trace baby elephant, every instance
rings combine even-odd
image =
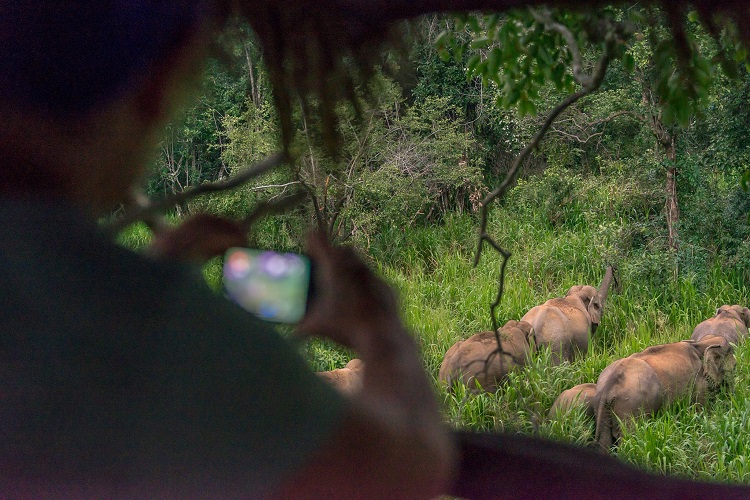
[[[562,392],[557,398],[553,404],[549,412],[549,418],[552,419],[570,411],[577,406],[581,406],[585,407],[586,414],[592,417],[594,416],[594,409],[592,402],[596,389],[596,384],[592,383],[583,383],[575,386]]]
[[[715,316],[702,322],[695,327],[691,337],[692,340],[698,341],[707,336],[714,335],[723,337],[731,343],[736,344],[748,336],[748,329],[750,326],[750,309],[737,305],[723,305],[717,311]]]
[[[317,375],[330,384],[341,393],[346,394],[352,394],[357,392],[361,389],[363,376],[364,364],[362,360],[355,358],[348,362],[344,368],[336,369],[329,371],[317,372]]]
[[[621,435],[620,422],[636,415],[651,415],[663,406],[680,397],[690,396],[703,405],[709,394],[717,389],[733,369],[736,363],[732,347],[724,337],[712,336],[696,342],[691,340],[653,346],[611,364],[602,372],[598,380],[592,404],[596,414],[596,439],[605,450],[615,444]]]
[[[439,379],[452,387],[454,381],[459,380],[471,390],[475,391],[480,389],[489,392],[495,392],[498,386],[507,376],[510,370],[524,366],[528,356],[535,345],[533,329],[529,323],[521,321],[510,320],[501,328],[499,333],[503,352],[498,354],[496,338],[492,331],[481,332],[473,335],[466,340],[457,342],[447,351],[439,371]]]

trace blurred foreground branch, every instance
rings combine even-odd
[[[124,216],[110,224],[107,228],[112,234],[116,234],[135,222],[144,221],[155,230],[164,223],[159,219],[167,210],[206,193],[226,191],[241,186],[250,180],[266,173],[284,162],[285,156],[281,153],[275,153],[225,181],[211,182],[204,183],[158,200],[151,200],[139,193],[133,193],[133,204],[127,208]],[[269,210],[266,206],[263,210]]]

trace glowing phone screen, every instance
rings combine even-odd
[[[301,320],[305,313],[310,277],[310,260],[301,255],[292,253],[282,253],[266,250],[258,250],[243,248],[230,248],[225,255],[223,272],[225,289],[229,297],[245,309],[265,320],[287,323],[295,323]]]

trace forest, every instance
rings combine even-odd
[[[255,247],[303,252],[304,235],[312,228],[324,229],[335,242],[354,245],[399,293],[404,320],[418,341],[450,426],[529,434],[595,447],[595,421],[581,406],[557,417],[548,413],[559,393],[577,384],[594,383],[608,364],[651,346],[689,339],[694,328],[724,304],[750,307],[750,141],[750,74],[747,53],[729,30],[711,30],[689,14],[682,28],[689,52],[673,42],[668,16],[657,8],[637,5],[575,13],[537,9],[500,14],[431,15],[398,26],[400,43],[378,55],[347,101],[339,102],[332,117],[316,99],[295,100],[288,117],[280,116],[262,50],[250,27],[237,21],[220,39],[190,109],[167,126],[143,190],[152,200],[171,196],[207,182],[225,181],[282,149],[293,159],[232,190],[185,199],[168,210],[171,222],[202,211],[241,220],[262,203],[303,191],[304,202],[253,222],[249,238]],[[677,398],[649,417],[634,418],[610,453],[648,470],[687,477],[750,484],[750,349],[740,341],[734,350],[737,365],[724,386],[703,405],[689,397]],[[589,340],[587,353],[571,362],[553,363],[550,349],[539,348],[492,393],[457,384],[449,388],[437,378],[443,358],[453,343],[523,316],[531,309],[577,285],[599,286],[609,265],[616,269],[599,325]],[[356,355],[329,342],[314,340],[301,347],[315,371],[341,368]],[[119,233],[121,244],[142,249],[152,237],[146,224],[138,222]],[[221,290],[221,259],[213,259],[202,269],[208,283]]]

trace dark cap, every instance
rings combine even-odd
[[[17,0],[0,2],[0,96],[26,109],[44,110],[57,115],[81,114],[120,96],[134,79],[168,51],[171,46],[206,13],[208,2],[200,0]]]

